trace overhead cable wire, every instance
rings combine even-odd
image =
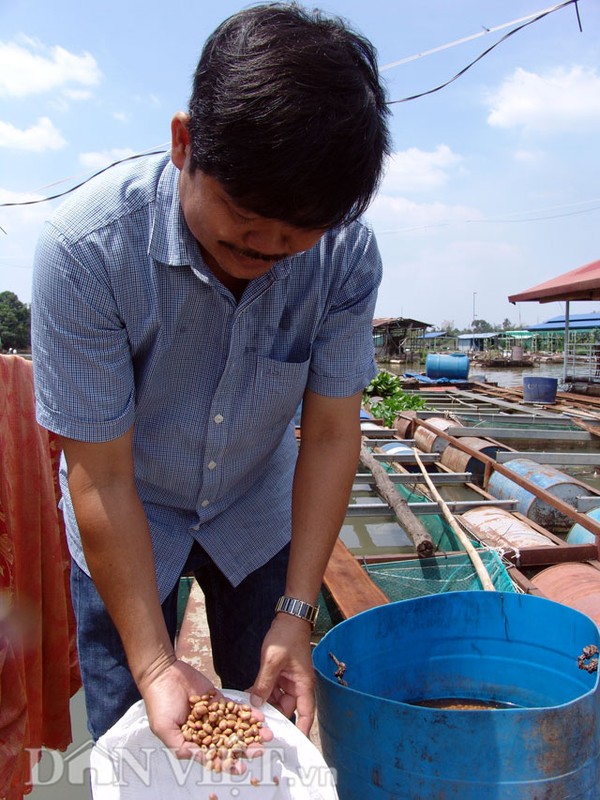
[[[62,192],[49,196],[33,200],[23,201],[16,201],[0,203],[0,208],[35,205],[41,203],[58,199],[65,196],[86,184],[91,180],[110,169],[122,163],[146,156],[155,155],[165,152],[164,150],[157,150],[153,151],[147,151],[130,156],[116,161],[97,171],[87,178],[79,183]]]
[[[61,184],[71,180],[76,180],[86,175],[90,180],[93,175],[89,177],[89,169],[52,182],[48,184],[23,192],[23,194],[32,194]],[[161,152],[163,148],[166,150],[170,143],[168,142],[164,142],[145,149],[137,153],[114,162],[110,166],[121,163],[128,158],[151,154],[151,151]]]
[[[502,43],[518,32],[558,10],[572,4],[576,6],[578,20],[581,29],[581,25],[577,5],[580,0],[563,0],[565,1],[547,10],[540,12],[535,16],[507,33],[468,64],[451,78],[443,83],[431,89],[399,99],[388,101],[388,105],[398,104],[418,99],[422,97],[427,96],[442,90],[462,76],[471,68]]]
[[[566,0],[551,7],[541,10],[520,18],[489,28],[482,26],[484,29],[478,33],[470,35],[436,47],[395,61],[379,67],[380,72],[386,71],[393,68],[445,50],[476,39],[498,31],[539,17],[539,15],[551,13],[573,2],[577,3],[577,0]]]
[[[401,228],[384,230],[377,230],[377,236],[383,235],[401,233],[407,233],[416,231],[447,227],[458,225],[489,223],[509,224],[516,223],[525,223],[550,220],[569,217],[576,216],[600,210],[600,204],[593,207],[553,214],[545,214],[542,216],[535,216],[525,217],[521,219],[514,218],[516,214],[533,214],[542,213],[543,209],[535,211],[514,212],[505,216],[457,219],[451,220],[442,220],[438,222]],[[591,200],[589,201],[580,201],[583,203],[598,202],[598,200]],[[572,205],[580,205],[581,203],[577,203]]]
[[[569,5],[575,4],[580,31],[581,27],[578,5],[579,0],[562,0],[564,1],[532,15],[485,30],[481,32],[395,62],[386,65],[380,69],[385,70],[416,59],[451,47],[526,20],[525,22],[507,33],[449,80],[433,88],[420,93],[396,100],[388,101],[388,105],[397,104],[417,99],[437,92],[451,84],[459,78],[500,44],[514,34],[554,12]],[[0,203],[0,208],[34,205],[58,199],[65,196],[79,188],[97,176],[117,165],[146,155],[154,155],[166,151],[162,150],[152,150],[136,154],[114,162],[101,169],[79,183],[60,193],[45,197],[27,201],[16,201]],[[67,178],[49,185],[56,185],[68,179]]]

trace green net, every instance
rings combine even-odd
[[[449,551],[464,550],[463,546],[451,527],[441,515],[435,514],[420,515],[420,520],[432,539],[436,551]],[[396,484],[395,488],[398,494],[408,503],[425,503],[432,502],[430,498],[409,485]],[[388,473],[394,473],[392,464],[381,464]],[[422,479],[420,473],[415,475],[415,484]]]
[[[454,553],[447,556],[439,556],[432,558],[381,563],[363,566],[372,580],[385,594],[391,602],[416,598],[427,595],[455,591],[473,591],[482,590],[481,582],[467,553]],[[494,550],[479,550],[479,554],[496,590],[513,593],[517,591],[500,556]],[[317,640],[342,620],[325,588],[319,598],[320,611],[315,630],[315,636]]]
[[[449,523],[440,514],[423,514],[418,517],[431,536],[437,556],[429,559],[414,559],[368,565],[363,566],[372,580],[392,602],[443,592],[481,590],[482,586],[468,554],[464,553],[464,546]],[[471,543],[477,550],[497,591],[508,592],[517,591],[498,552],[484,548],[469,536]],[[341,617],[325,587],[319,598],[320,611],[315,631],[317,640],[340,621]],[[423,481],[420,472],[415,477],[415,484],[395,484],[396,491],[408,503],[432,502],[420,491],[417,485]],[[381,463],[385,470],[390,473],[395,472],[390,464]],[[345,523],[352,528],[353,521],[348,516]],[[360,554],[360,548],[350,546],[351,551]],[[404,548],[398,546],[397,551],[403,552]]]
[[[458,553],[442,557],[376,564],[364,567],[373,582],[378,585],[391,601],[409,599],[443,592],[481,590],[482,586],[473,564],[467,554]],[[500,557],[494,550],[478,550],[479,554],[496,590],[504,592],[516,592],[515,588]]]

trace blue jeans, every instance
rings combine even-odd
[[[258,672],[262,642],[273,619],[276,601],[284,592],[289,550],[288,545],[265,565],[252,573],[234,589],[201,547],[195,543],[184,568],[184,573],[193,572],[204,593],[207,616],[210,629],[213,663],[223,687],[244,690],[252,686]],[[129,670],[119,635],[92,581],[73,561],[71,575],[72,602],[77,622],[77,643],[90,733],[96,741],[141,697]],[[175,638],[177,622],[177,602],[178,584],[161,605],[171,641]]]

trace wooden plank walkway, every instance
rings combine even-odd
[[[324,583],[339,611],[343,618],[348,618],[368,609],[388,603],[389,599],[381,589],[377,587],[358,563],[347,547],[338,538],[331,556],[324,577]]]

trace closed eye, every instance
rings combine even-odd
[[[253,217],[249,217],[245,216],[234,209],[232,207],[232,214],[238,221],[245,222],[251,222],[255,219],[257,218]]]

